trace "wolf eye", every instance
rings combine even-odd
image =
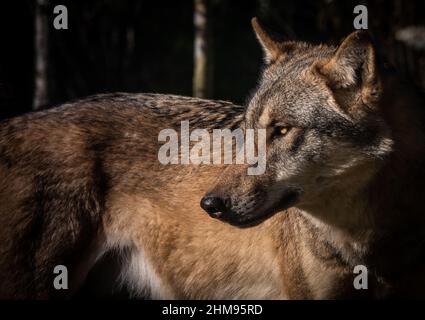
[[[274,132],[273,136],[276,137],[282,137],[286,135],[290,130],[291,128],[287,126],[278,126],[274,128]]]
[[[284,127],[280,128],[280,135],[282,135],[282,136],[286,135],[289,130],[287,127]]]

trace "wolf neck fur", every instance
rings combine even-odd
[[[413,243],[425,247],[422,241],[406,241],[406,239],[422,239],[425,234],[425,218],[421,211],[419,202],[425,195],[423,184],[425,177],[425,135],[423,126],[424,120],[418,118],[418,112],[412,112],[413,108],[421,107],[422,98],[409,91],[406,98],[397,97],[399,90],[390,90],[393,94],[389,96],[382,103],[386,109],[385,115],[393,117],[387,119],[391,126],[394,143],[394,149],[385,162],[373,175],[371,180],[365,183],[363,187],[356,190],[347,190],[347,186],[338,186],[331,191],[328,200],[323,200],[322,205],[310,208],[303,208],[302,213],[310,223],[319,229],[323,237],[350,260],[359,262],[373,255],[373,260],[382,258],[391,260],[391,255],[403,255],[403,251]],[[380,249],[392,245],[396,245],[398,253]],[[404,180],[408,183],[395,183]]]

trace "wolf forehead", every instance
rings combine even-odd
[[[251,97],[245,116],[245,119],[247,127],[256,126],[253,124],[259,124],[268,125],[275,121],[286,121],[290,124],[295,124],[307,126],[315,120],[318,112],[327,112],[327,110],[318,110],[319,107],[325,105],[329,97],[323,84],[308,80],[309,75],[308,71],[313,65],[319,61],[329,59],[336,51],[335,47],[323,45],[315,46],[300,42],[291,42],[291,50],[282,54],[280,58],[270,64],[265,64],[259,84]],[[284,115],[285,119],[281,119]]]

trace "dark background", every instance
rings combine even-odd
[[[47,30],[46,50],[47,54],[45,79],[47,92],[46,103],[38,108],[44,108],[96,93],[120,91],[133,92],[155,92],[193,95],[192,91],[194,67],[194,0],[165,1],[141,0],[97,0],[91,1],[61,0],[43,0],[47,3],[43,9]],[[383,53],[402,75],[424,90],[425,83],[425,0],[374,0],[369,1],[303,0],[288,1],[280,0],[203,0],[207,3],[210,28],[210,59],[212,63],[212,90],[206,97],[243,103],[256,84],[262,60],[261,50],[251,29],[250,20],[256,15],[268,28],[281,32],[286,39],[336,44],[353,30],[353,8],[359,4],[365,4],[369,12],[369,27]],[[2,1],[0,8],[0,120],[34,110],[35,74],[35,60],[39,52],[34,42],[38,31],[35,27],[37,0]],[[99,297],[110,290],[107,283],[95,279],[104,275],[95,268],[78,297],[92,296],[97,289]],[[60,3],[68,8],[69,30],[57,30],[53,28],[53,8]],[[98,267],[109,266],[107,279],[116,277],[114,252],[104,257]],[[397,33],[413,26],[424,28],[407,42],[397,40]],[[118,292],[115,296],[126,297],[126,292]],[[105,288],[99,288],[98,283],[105,283]]]
[[[96,93],[117,91],[174,93],[184,95],[192,95],[194,25],[193,27],[194,3],[190,0],[173,1],[133,0],[59,1],[49,0],[44,12],[48,20],[47,101],[44,107]],[[257,15],[267,27],[280,32],[288,38],[318,43],[323,42],[336,44],[353,29],[353,7],[358,4],[366,4],[369,11],[369,28],[375,36],[383,52],[398,69],[403,74],[419,86],[425,88],[425,54],[424,47],[406,44],[395,39],[397,32],[405,27],[425,25],[425,1],[381,0],[365,1],[300,0],[294,1],[260,0],[237,1],[233,0],[207,0],[211,30],[213,69],[213,90],[207,97],[243,103],[251,90],[255,87],[261,63],[261,51],[250,26],[250,19]],[[0,8],[0,119],[31,111],[33,107],[35,74],[34,69],[34,59],[36,51],[34,44],[36,30],[34,24],[36,0],[20,0],[16,1],[3,1]],[[53,25],[53,7],[59,4],[67,5],[69,21],[69,30],[54,30]]]

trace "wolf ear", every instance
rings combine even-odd
[[[264,60],[266,64],[271,64],[278,60],[278,58],[284,55],[290,51],[295,48],[295,42],[282,42],[278,40],[267,32],[265,30],[261,25],[257,18],[255,16],[251,21],[253,28],[257,38],[261,45],[264,53]]]
[[[378,89],[379,83],[375,48],[372,39],[367,31],[357,31],[350,34],[342,43],[336,51],[332,58],[319,66],[319,72],[326,77],[331,88],[335,89],[355,87],[360,88]]]

